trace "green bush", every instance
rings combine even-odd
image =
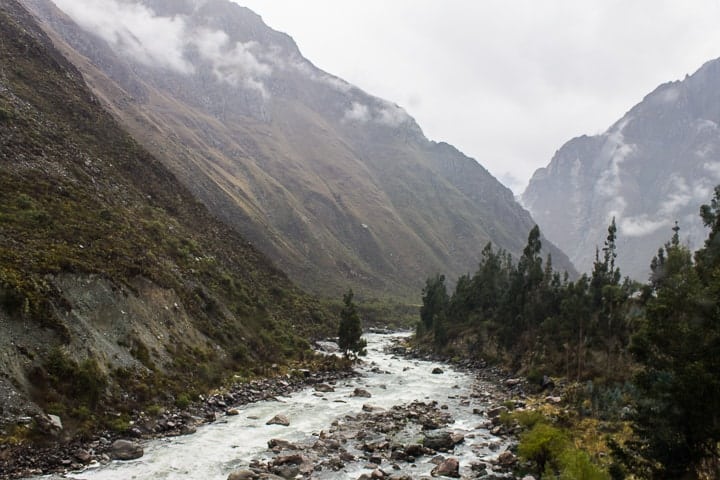
[[[592,462],[588,454],[575,448],[571,448],[564,451],[559,457],[560,473],[559,480],[610,480],[610,475]]]
[[[555,467],[560,456],[569,445],[570,443],[564,432],[557,428],[544,423],[537,423],[530,431],[526,432],[521,435],[518,450],[520,457],[537,464],[537,472],[544,472],[547,466],[551,466]]]
[[[188,394],[183,393],[179,395],[178,396],[175,401],[175,405],[179,408],[183,409],[187,408],[190,404],[191,400]]]

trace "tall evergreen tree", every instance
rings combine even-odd
[[[654,260],[652,291],[647,300],[645,323],[634,338],[631,351],[643,368],[635,380],[639,394],[633,421],[637,438],[628,444],[628,450],[633,451],[645,473],[655,478],[698,478],[703,471],[720,471],[720,349],[720,244],[714,240],[720,237],[720,189],[716,189],[712,204],[703,206],[701,211],[704,222],[711,230],[704,248],[697,252],[695,266],[689,249],[679,243],[678,227],[673,228],[673,239],[665,246],[662,261]]]
[[[345,356],[349,356],[351,352],[355,356],[365,354],[366,342],[362,337],[362,324],[356,306],[353,301],[354,294],[351,288],[343,297],[344,304],[340,314],[340,321],[338,333],[338,343],[339,347]]]
[[[438,274],[433,277],[428,278],[422,293],[422,304],[420,313],[421,321],[420,326],[424,332],[428,332],[433,331],[434,325],[439,317],[444,317],[447,313],[449,302],[449,298],[445,284],[445,276]]]

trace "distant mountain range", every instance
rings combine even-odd
[[[547,167],[536,171],[522,197],[523,202],[548,237],[568,254],[579,270],[587,272],[591,269],[596,247],[602,248],[610,219],[615,216],[618,226],[618,261],[623,273],[641,281],[647,280],[651,258],[660,246],[670,239],[674,222],[679,222],[681,240],[692,248],[698,248],[707,236],[699,216],[699,206],[710,201],[713,187],[720,182],[720,59],[706,62],[697,72],[681,81],[670,82],[659,86],[601,135],[575,138],[563,145]]]
[[[304,288],[334,297],[350,286],[365,296],[390,296],[417,299],[424,278],[438,271],[452,278],[475,270],[483,246],[488,240],[518,256],[535,221],[515,200],[513,194],[476,162],[448,144],[429,141],[414,120],[400,106],[375,97],[318,68],[302,56],[293,39],[266,26],[258,15],[227,0],[155,0],[106,2],[105,12],[81,2],[59,1],[67,15],[48,0],[22,0],[37,16],[57,45],[80,70],[99,99],[143,145],[156,155],[214,214],[251,241]],[[544,243],[556,267],[573,270],[566,256],[549,242]]]

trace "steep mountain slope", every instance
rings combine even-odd
[[[201,390],[217,384],[230,371],[251,371],[272,363],[283,363],[306,353],[309,343],[301,336],[328,326],[328,318],[317,304],[293,286],[287,277],[236,233],[214,218],[166,168],[124,132],[82,81],[81,73],[59,53],[28,12],[14,0],[0,0],[0,422],[28,412],[29,399],[54,413],[86,422],[94,409],[111,404],[120,413],[146,402]]]
[[[642,281],[647,279],[650,260],[659,247],[669,240],[674,222],[679,222],[681,238],[693,248],[699,247],[706,235],[699,218],[699,205],[709,201],[714,187],[720,180],[720,60],[712,60],[686,79],[661,85],[634,107],[602,135],[576,138],[566,143],[555,155],[547,168],[541,168],[533,176],[523,196],[523,201],[546,235],[566,252],[581,271],[591,270],[596,245],[602,247],[609,221],[615,215],[618,225],[618,245],[619,261],[624,273]]]
[[[349,285],[364,294],[416,297],[426,275],[441,271],[451,277],[474,270],[482,247],[488,240],[518,255],[534,222],[515,201],[512,194],[476,162],[447,144],[428,141],[415,121],[398,106],[372,96],[320,70],[303,57],[291,37],[268,28],[256,14],[227,0],[188,1],[144,0],[141,6],[132,2],[103,1],[110,15],[73,8],[73,2],[59,2],[80,26],[45,0],[25,0],[82,72],[98,96],[146,147],[155,153],[217,216],[248,237],[304,287],[335,297]],[[548,245],[557,266],[572,268],[563,253]],[[154,25],[155,40],[142,33]]]

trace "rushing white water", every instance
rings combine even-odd
[[[200,428],[192,435],[148,441],[144,446],[146,455],[137,460],[90,467],[85,471],[68,474],[69,478],[95,480],[164,479],[184,479],[225,480],[231,471],[248,466],[252,459],[270,457],[266,442],[274,437],[296,442],[301,442],[329,427],[333,420],[348,414],[358,414],[365,403],[387,408],[416,400],[425,401],[437,400],[441,404],[446,404],[455,421],[449,428],[471,434],[465,443],[459,446],[453,454],[461,460],[461,472],[471,461],[496,457],[500,441],[478,426],[484,419],[471,413],[473,407],[482,407],[480,399],[468,399],[475,379],[466,373],[456,371],[446,365],[395,357],[382,351],[392,337],[387,335],[370,334],[365,336],[368,341],[368,354],[360,370],[364,373],[361,378],[339,381],[334,392],[325,393],[319,398],[310,387],[278,401],[264,401],[240,407],[240,415],[226,417],[214,423]],[[362,471],[362,465],[356,465],[344,471],[323,473],[316,478],[357,478]],[[275,414],[285,414],[291,422],[289,427],[264,425]],[[428,473],[434,465],[418,460],[418,466],[413,468],[413,476]],[[359,398],[350,396],[357,386],[372,392],[372,398]],[[439,375],[430,373],[438,365],[446,372]],[[373,368],[384,373],[372,373]],[[475,403],[467,405],[468,400]]]

